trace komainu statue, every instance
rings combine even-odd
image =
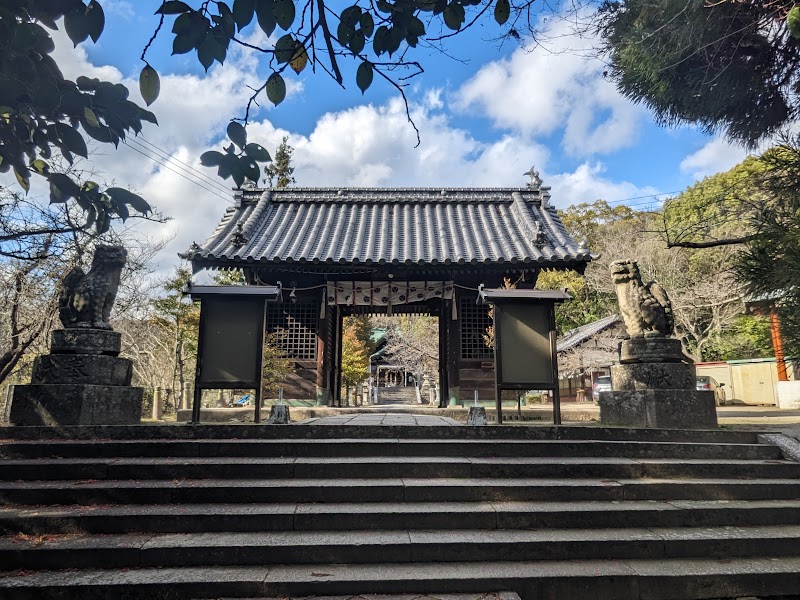
[[[629,337],[634,338],[660,336],[667,337],[673,335],[674,321],[671,303],[665,291],[656,281],[643,285],[638,265],[635,261],[627,260],[613,262],[610,267],[613,282],[615,285],[620,309]]]
[[[112,246],[100,245],[96,247],[91,268],[87,274],[79,267],[73,268],[63,279],[59,297],[59,316],[64,328],[87,328],[110,329],[109,320],[112,307],[118,290],[121,271],[126,262],[128,252],[121,246]]]

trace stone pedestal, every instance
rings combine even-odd
[[[270,410],[270,415],[267,424],[287,424],[290,422],[289,407],[288,405],[273,405]]]
[[[487,425],[486,411],[485,407],[470,407],[468,415],[467,425],[478,426],[483,426]]]
[[[713,391],[697,391],[694,365],[686,363],[678,339],[653,337],[655,338],[635,338],[622,342],[620,350],[621,364],[610,367],[613,391],[599,393],[600,420],[603,424],[626,427],[703,429],[717,427],[717,418]]]
[[[118,357],[121,344],[121,334],[110,330],[85,328],[54,330],[51,339],[51,354],[37,357],[34,362],[30,384],[15,386],[9,421],[14,425],[32,425],[39,426],[135,424],[140,423],[143,394],[143,389],[131,387],[132,365],[130,360]]]

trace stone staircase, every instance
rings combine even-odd
[[[181,598],[339,596],[382,594],[461,594],[509,591],[523,598],[676,599],[792,596],[800,591],[800,464],[784,460],[778,447],[759,443],[755,433],[605,429],[594,427],[362,427],[217,425],[68,428],[56,430],[32,428],[0,429],[0,599],[38,598]]]
[[[378,388],[378,405],[391,405],[395,404],[410,405],[419,405],[414,386],[396,386],[394,387],[386,387]]]

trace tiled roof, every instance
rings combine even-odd
[[[568,263],[584,263],[591,260],[590,251],[570,238],[549,202],[548,188],[499,189],[355,188],[291,188],[279,190],[244,190],[237,193],[235,205],[228,209],[216,229],[206,241],[189,249],[185,256],[198,263],[211,264],[224,261],[243,262],[354,264],[402,264],[415,265],[501,263],[538,263],[544,266]]]
[[[621,320],[619,316],[615,314],[576,328],[568,331],[561,337],[557,341],[557,352],[564,352],[573,348],[615,324]]]

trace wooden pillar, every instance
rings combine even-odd
[[[440,390],[439,407],[443,408],[447,407],[449,399],[449,388],[447,342],[447,333],[449,324],[447,312],[447,301],[442,299],[439,314],[439,360],[440,370],[439,368]]]
[[[780,329],[779,317],[773,309],[770,314],[770,328],[773,347],[775,355],[778,378],[779,381],[788,381],[788,376]]]
[[[459,319],[453,320],[453,304],[455,304],[457,310],[459,307],[457,295],[454,300],[446,302],[446,317],[448,322],[447,333],[447,341],[446,345],[448,370],[447,368],[449,398],[454,398],[459,401],[460,395],[460,359],[461,355],[460,342],[460,323]]]
[[[324,317],[319,319],[317,331],[317,353],[316,376],[316,405],[329,405],[331,388],[330,385],[330,377],[332,369],[333,327],[333,321],[334,311],[332,307],[326,305],[324,308]]]
[[[340,307],[337,307],[335,325],[335,350],[334,371],[333,375],[334,383],[333,391],[334,405],[342,407],[341,388],[341,377],[343,320],[344,316]]]

